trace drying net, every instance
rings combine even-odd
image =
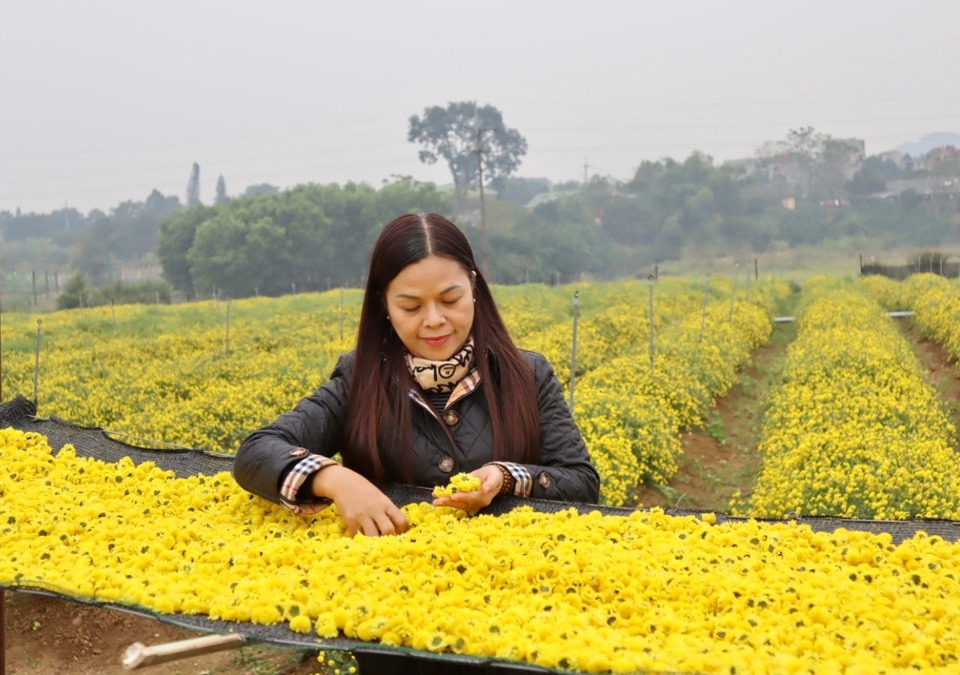
[[[200,615],[166,614],[146,608],[137,608],[57,593],[47,588],[31,588],[27,586],[8,586],[19,591],[50,595],[156,618],[167,623],[199,631],[242,634],[251,642],[266,642],[300,648],[350,650],[356,655],[363,672],[375,672],[388,667],[397,672],[437,673],[468,672],[526,672],[530,673],[563,672],[523,663],[450,654],[439,654],[400,647],[394,648],[347,638],[324,639],[291,631],[285,624],[265,625],[215,620]],[[128,456],[136,465],[148,461],[181,477],[201,474],[211,475],[232,469],[233,457],[194,448],[157,449],[138,447],[112,437],[102,428],[78,425],[58,418],[39,418],[33,403],[21,396],[0,405],[0,427],[39,433],[46,437],[54,454],[68,444],[72,445],[78,457],[88,457],[112,463]],[[822,517],[801,517],[792,519],[817,531],[833,531],[840,528],[890,534],[894,543],[900,543],[921,531],[951,542],[960,539],[960,522],[925,519],[902,521],[880,521]],[[507,497],[497,499],[484,513],[503,515],[521,504],[545,512],[555,512],[572,508],[581,513],[599,511],[606,515],[628,515],[633,509],[596,505]],[[397,484],[386,488],[387,495],[399,506],[430,500],[430,490]],[[416,666],[405,665],[402,671],[382,660],[393,658],[416,661]],[[665,513],[678,516],[701,515],[697,510],[667,509]],[[748,520],[740,517],[716,513],[717,522]]]

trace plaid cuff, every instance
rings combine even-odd
[[[525,466],[520,464],[509,462],[491,462],[506,467],[515,480],[514,491],[514,496],[521,497],[529,497],[532,492],[532,487],[533,483],[531,475]]]
[[[314,514],[329,506],[331,500],[324,498],[319,498],[315,501],[309,502],[298,502],[297,497],[301,488],[310,477],[322,468],[336,463],[335,461],[321,455],[313,454],[306,457],[293,466],[287,474],[281,487],[279,496],[281,504],[293,512],[306,515]]]

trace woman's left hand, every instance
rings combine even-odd
[[[478,477],[481,481],[481,490],[466,492],[461,492],[448,496],[435,498],[432,502],[434,506],[447,506],[461,509],[473,513],[489,505],[498,494],[503,484],[503,476],[497,466],[487,465],[471,472],[471,475]]]

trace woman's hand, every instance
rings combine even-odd
[[[458,508],[470,512],[475,512],[489,505],[498,494],[503,484],[503,476],[496,465],[485,465],[470,473],[481,480],[481,489],[469,492],[460,492],[449,496],[439,497],[433,500],[433,506],[446,506]]]
[[[341,465],[332,465],[319,471],[314,475],[311,488],[316,496],[333,499],[352,536],[359,533],[369,536],[400,534],[408,530],[409,524],[404,514],[386,495],[367,479],[360,474]]]

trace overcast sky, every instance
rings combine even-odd
[[[3,0],[0,13],[0,210],[49,211],[64,207],[108,210],[126,199],[144,200],[153,188],[183,198],[192,163],[201,164],[201,200],[212,203],[217,176],[223,174],[229,195],[263,181],[285,188],[300,183],[362,181],[377,186],[394,174],[450,183],[446,165],[421,165],[416,146],[406,140],[409,117],[431,106],[466,100],[492,105],[528,140],[528,152],[517,175],[562,181],[597,174],[628,180],[642,160],[681,159],[698,149],[721,161],[752,155],[764,141],[782,139],[791,128],[808,125],[833,136],[863,138],[871,155],[937,131],[960,132],[960,0],[669,1],[609,0],[419,0],[347,1],[133,0],[51,1]]]

